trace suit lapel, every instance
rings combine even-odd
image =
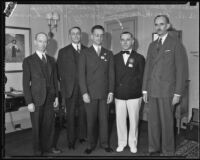
[[[130,59],[135,59],[133,58],[134,54],[134,52],[133,49],[127,61],[126,66],[126,68],[129,64]]]
[[[154,65],[164,54],[163,53],[166,47],[170,42],[170,39],[169,34],[168,34],[159,52],[158,53],[158,54],[154,61]],[[155,44],[156,46],[156,43]]]
[[[45,73],[43,72],[41,64],[41,60],[37,54],[36,55],[36,51],[33,56],[33,58],[34,62],[33,62],[36,69],[37,70],[44,76]]]
[[[100,65],[101,64],[101,60],[99,56],[97,54],[93,46],[92,46],[89,48],[90,52],[90,56],[91,54],[93,61],[94,59],[95,65],[96,63],[94,70],[96,71]],[[102,50],[101,48],[101,52],[104,52]]]
[[[85,47],[85,46],[81,44],[81,49],[79,50],[83,50],[84,49],[88,47]]]
[[[47,58],[47,63],[48,69],[49,77],[51,77],[52,69],[52,63],[50,58],[47,54],[46,56]]]
[[[123,54],[121,54],[120,58],[120,62],[122,66],[122,67],[126,67],[124,69],[124,71],[120,78],[120,81],[123,81],[123,78],[127,77],[124,75],[129,74],[129,70],[127,68],[129,64],[129,62],[131,58],[134,59],[134,53],[133,49],[126,63],[126,65],[125,65],[123,57]]]

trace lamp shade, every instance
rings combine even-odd
[[[53,14],[54,13],[50,12],[46,14],[46,19],[49,19],[47,20],[52,19],[53,15]]]
[[[52,14],[53,17],[51,17],[55,20],[59,20],[59,14],[57,12],[53,12],[53,16]]]

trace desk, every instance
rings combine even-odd
[[[19,108],[25,106],[26,106],[24,96],[17,96],[15,97],[11,96],[7,96],[5,99],[5,112],[9,112],[18,111]]]
[[[24,129],[32,127],[30,118],[30,114],[27,107],[25,103],[25,100],[23,95],[12,96],[8,96],[8,94],[5,98],[5,133],[15,132],[15,131]]]

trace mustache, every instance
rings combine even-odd
[[[157,28],[157,31],[161,31],[163,30],[159,28],[158,30]]]

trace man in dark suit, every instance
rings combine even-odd
[[[110,152],[113,150],[109,147],[108,136],[108,111],[109,107],[108,104],[112,102],[113,98],[114,86],[114,69],[113,56],[112,52],[106,49],[101,46],[102,44],[104,32],[104,27],[97,25],[91,28],[91,37],[93,44],[91,47],[82,51],[80,56],[79,63],[79,79],[81,91],[85,105],[87,120],[88,147],[84,152],[89,155],[96,146],[98,137],[97,134],[99,129],[100,140],[100,144],[102,148],[104,148],[106,152]]]
[[[130,127],[128,137],[128,144],[132,153],[137,153],[138,131],[139,112],[140,108],[142,99],[142,84],[145,61],[144,57],[132,49],[134,42],[132,33],[128,32],[121,33],[120,42],[123,50],[114,56],[115,72],[115,89],[114,96],[115,94],[116,116],[117,127],[118,143],[118,148],[115,150],[118,152],[122,152],[124,148],[127,144],[127,126],[126,122],[127,118],[127,112],[128,110],[129,121]]]
[[[23,89],[26,102],[28,105],[28,109],[30,113],[32,125],[33,141],[33,149],[35,155],[41,155],[45,152],[61,153],[59,149],[53,148],[52,143],[54,132],[54,108],[58,108],[58,84],[57,77],[56,64],[53,58],[47,55],[46,51],[47,41],[47,35],[41,31],[40,33],[36,34],[34,42],[37,48],[35,53],[24,59],[23,64]]]
[[[78,134],[80,143],[84,142],[86,137],[86,115],[85,111],[84,104],[81,93],[80,92],[78,80],[78,62],[80,54],[80,50],[81,51],[88,47],[86,47],[80,43],[81,39],[81,30],[79,27],[75,26],[76,27],[72,27],[69,31],[69,36],[71,40],[71,44],[61,49],[58,54],[57,64],[60,82],[62,96],[64,100],[66,106],[67,114],[67,129],[68,145],[69,149],[75,149],[76,134],[75,129],[76,131],[76,126],[75,122],[76,116],[76,111],[78,111]]]
[[[184,50],[182,44],[177,40],[171,37],[168,32],[170,25],[169,18],[165,15],[159,15],[154,18],[155,28],[157,33],[159,37],[157,40],[152,42],[149,46],[147,56],[147,60],[145,68],[143,83],[143,98],[146,103],[148,102],[149,109],[148,116],[148,126],[149,146],[148,150],[150,155],[160,152],[166,156],[170,156],[174,155],[175,150],[174,139],[174,129],[173,124],[174,116],[173,114],[175,105],[180,102],[180,98],[183,92],[184,87],[185,83],[184,70],[184,58],[183,54]]]

